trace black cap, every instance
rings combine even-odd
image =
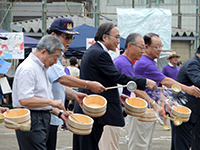
[[[64,33],[73,35],[75,34],[79,34],[79,32],[78,32],[73,29],[74,25],[73,21],[72,20],[68,18],[60,17],[61,18],[56,18],[53,22],[50,27],[50,30],[56,30]]]

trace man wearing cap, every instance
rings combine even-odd
[[[90,81],[82,80],[66,74],[64,70],[64,68],[62,64],[62,57],[63,53],[61,55],[57,61],[57,63],[50,67],[47,72],[48,77],[52,85],[53,98],[54,100],[59,99],[64,103],[66,94],[76,100],[79,104],[81,107],[83,98],[88,95],[73,90],[66,86],[75,87],[89,89],[94,92],[96,93],[100,93],[104,91],[106,89],[99,83],[94,81]],[[56,18],[51,25],[48,33],[57,37],[59,38],[65,48],[64,52],[68,50],[69,46],[75,38],[73,35],[79,34],[78,32],[73,29],[74,25],[73,21],[71,19],[67,18]],[[57,132],[58,126],[63,124],[63,122],[60,118],[62,114],[62,110],[58,116],[52,115],[51,116],[50,130],[47,145],[47,149],[50,150],[55,150],[56,148]]]
[[[170,62],[162,68],[162,72],[164,75],[173,79],[176,80],[176,78],[178,74],[180,68],[181,67],[177,66],[178,58],[179,58],[181,57],[177,54],[176,53],[174,50],[173,52],[171,52],[167,58],[167,60],[171,61]],[[163,129],[168,131],[169,130],[170,130],[168,126],[167,125],[167,118],[164,117],[163,119],[163,123],[164,123]],[[163,92],[165,96],[170,95],[173,93],[169,90],[163,90]]]
[[[167,58],[167,60],[171,61],[167,64],[167,65],[163,67],[162,72],[162,73],[168,77],[172,78],[172,79],[176,80],[176,78],[178,74],[178,72],[180,68],[177,66],[178,58],[179,58],[181,57],[177,54],[176,53],[174,50],[173,52],[171,52]]]

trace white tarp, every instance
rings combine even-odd
[[[138,8],[135,9],[131,8],[117,8],[118,23],[118,27],[120,32],[120,35],[124,38],[126,38],[130,33],[135,32],[139,33],[143,36],[146,34],[151,32],[159,35],[162,41],[163,46],[164,44],[163,50],[171,50],[171,18],[172,14],[170,9],[150,8],[146,8],[142,9]]]
[[[170,52],[161,52],[160,56],[157,60],[157,66],[160,71],[162,71],[162,68],[169,63],[169,60],[167,60],[168,55],[169,57]]]

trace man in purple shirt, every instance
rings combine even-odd
[[[145,44],[143,39],[140,34],[135,33],[131,33],[126,39],[125,45],[125,49],[124,53],[113,60],[113,61],[115,65],[118,69],[121,72],[128,75],[135,76],[133,70],[132,62],[136,60],[140,60],[140,59],[142,55],[145,51]],[[128,149],[138,149],[138,143],[142,143],[142,138],[141,138],[144,133],[146,133],[145,136],[150,138],[152,132],[146,125],[146,123],[138,121],[137,118],[132,116],[128,115],[127,122],[128,120],[128,124],[126,124],[128,128],[128,134],[129,140],[128,145]],[[150,106],[152,106],[161,116],[162,114],[162,107],[159,106],[152,98],[148,96],[146,92],[139,90],[137,90],[133,92],[135,93],[137,97],[140,97],[146,100]],[[129,92],[125,87],[123,90],[123,94],[130,96],[131,92]]]
[[[133,71],[132,63],[130,59],[127,57],[125,53],[121,55],[114,59],[113,62],[120,72],[121,72],[128,75],[134,76]],[[129,96],[130,96],[131,92],[126,89],[128,88],[124,88],[123,90],[123,94],[125,94]],[[141,53],[137,53],[140,54],[142,55],[142,52],[139,52]]]
[[[176,81],[171,78],[167,77],[161,73],[158,69],[154,60],[154,59],[159,58],[160,54],[162,50],[162,45],[163,47],[161,40],[157,34],[152,33],[148,33],[143,37],[145,44],[146,49],[140,60],[136,61],[135,65],[134,66],[134,72],[135,76],[142,77],[143,77],[154,80],[157,84],[157,85],[161,84],[170,87],[174,84],[176,84],[180,86],[182,90],[183,91],[191,95],[198,97],[200,96],[200,92],[199,94],[200,89],[194,86],[187,86],[180,83]],[[145,90],[150,97],[155,100],[162,100],[164,103],[172,105],[174,104],[173,102],[167,99],[164,95],[160,93],[160,90],[149,90],[148,88]],[[147,134],[143,134],[143,143],[138,143],[138,147],[134,149],[136,149],[145,150],[150,149],[152,141],[152,137],[151,135],[151,139],[147,139],[148,137],[144,136]],[[152,127],[152,135],[155,128],[155,123],[151,123],[153,124],[148,124],[148,127]],[[169,112],[170,114],[170,109]]]
[[[181,67],[177,66],[178,58],[179,58],[181,57],[177,54],[176,53],[175,51],[171,52],[167,58],[167,60],[171,61],[166,65],[163,67],[162,72],[164,75],[173,79],[176,80],[176,78],[178,74],[178,72],[180,68]]]
[[[177,66],[178,58],[179,58],[181,57],[177,54],[176,53],[174,50],[173,52],[171,52],[167,58],[167,60],[171,61],[170,62],[162,68],[162,72],[164,75],[173,79],[176,80],[176,78],[178,74],[180,68],[181,67]],[[167,125],[167,118],[164,117],[163,119],[163,123],[164,123],[163,129],[168,131],[169,130],[170,130],[168,126]],[[168,90],[163,90],[163,94],[166,96],[171,95],[172,93],[172,91]],[[167,111],[166,113],[168,113]]]
[[[165,77],[166,79],[166,76],[158,70],[158,69],[154,60],[155,58],[153,59],[144,54],[141,58],[140,61],[136,61],[135,65],[134,66],[134,72],[136,76],[145,76],[149,78],[150,79],[154,80],[157,84],[158,87],[159,85],[159,84]],[[155,100],[156,100],[156,101],[160,99],[161,95],[160,93],[160,89],[158,90],[149,90],[148,88],[144,91],[148,92],[146,93]],[[161,46],[160,48],[159,47],[161,53]]]

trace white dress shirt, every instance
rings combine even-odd
[[[47,69],[45,68],[43,63],[41,62],[39,58],[37,58],[32,52],[18,67],[15,74],[14,79],[13,86],[12,91],[13,89],[12,95],[13,103],[13,107],[24,107],[18,102],[22,99],[25,99],[35,97],[47,99],[53,99],[53,95],[51,91],[51,87],[52,87],[48,79],[46,72]],[[45,106],[47,107],[30,108],[28,109],[35,110],[48,110],[52,108],[51,106]]]

